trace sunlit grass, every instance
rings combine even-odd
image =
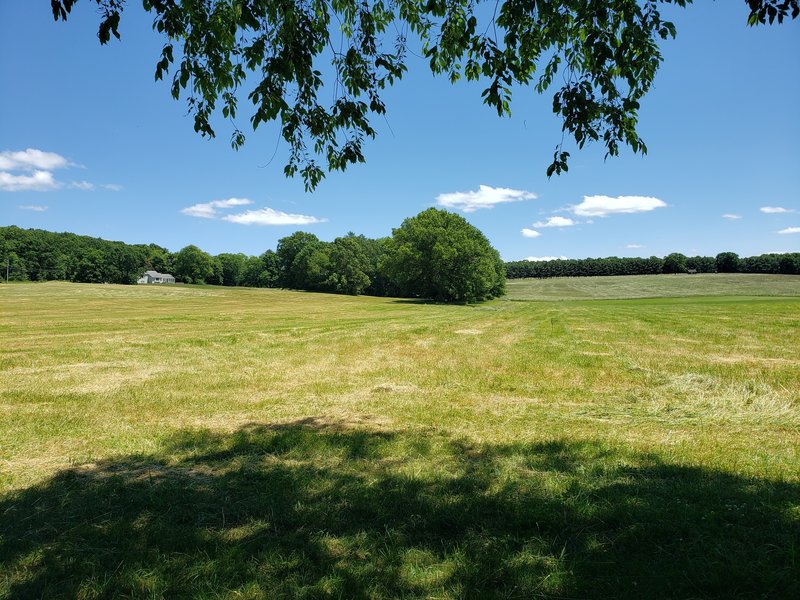
[[[0,596],[297,597],[730,597],[738,594],[776,597],[796,591],[800,565],[800,277],[714,276],[709,296],[686,295],[713,276],[649,277],[511,282],[509,298],[477,306],[448,306],[387,299],[209,287],[133,287],[52,283],[0,286],[0,491]],[[574,300],[607,295],[641,299]]]
[[[666,297],[710,296],[800,296],[800,288],[796,276],[788,275],[702,273],[692,275],[684,274],[662,275],[593,277],[564,277],[541,279],[521,279],[509,280],[507,286],[510,299],[540,300],[615,299]]]

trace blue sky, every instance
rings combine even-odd
[[[480,101],[480,86],[432,78],[423,60],[409,57],[409,74],[387,94],[388,119],[375,122],[379,136],[366,147],[367,163],[327,177],[313,194],[305,193],[301,179],[286,179],[282,171],[287,152],[273,128],[260,128],[237,153],[229,148],[229,131],[222,125],[215,140],[204,140],[195,134],[184,103],[173,101],[166,82],[154,82],[153,73],[162,43],[136,1],[129,3],[121,25],[122,41],[101,47],[96,39],[97,17],[93,3],[80,1],[68,23],[54,23],[47,1],[3,0],[0,11],[0,224],[72,232],[132,243],[157,243],[174,251],[193,243],[212,253],[233,252],[259,254],[296,229],[311,231],[327,241],[351,231],[374,237],[387,235],[406,218],[430,206],[449,206],[482,230],[507,261],[530,257],[647,256],[678,252],[708,255],[730,250],[743,255],[800,250],[800,23],[752,29],[745,26],[747,11],[744,1],[699,2],[686,10],[670,9],[679,38],[662,43],[666,60],[642,106],[639,130],[650,151],[644,158],[626,151],[604,162],[602,146],[573,150],[569,173],[548,180],[545,171],[560,136],[560,121],[550,112],[551,98],[517,89],[510,118],[501,119]],[[239,126],[248,125],[243,102]]]

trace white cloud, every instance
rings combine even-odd
[[[75,166],[65,158],[55,153],[42,151],[37,149],[29,148],[23,151],[8,151],[0,152],[0,171],[23,170],[27,171],[38,170],[51,171],[56,169],[65,168],[69,166]]]
[[[789,209],[782,207],[765,206],[760,208],[760,211],[763,213],[769,214],[792,213],[797,212],[793,209]]]
[[[187,207],[181,210],[182,213],[194,217],[212,219],[220,219],[238,224],[251,225],[305,225],[325,222],[327,220],[308,215],[295,214],[278,211],[268,207],[255,210],[248,210],[241,213],[221,215],[220,211],[226,209],[239,206],[251,205],[254,201],[244,198],[230,198],[223,200],[216,200]]]
[[[627,243],[626,248],[631,249],[640,249],[645,247],[644,245],[638,244],[628,244]]]
[[[237,206],[241,206],[253,204],[253,201],[245,198],[230,198],[225,200],[211,201],[213,202],[209,203],[216,207],[223,208],[228,208]]]
[[[61,186],[54,178],[52,172],[41,170],[36,170],[29,174],[16,174],[0,171],[0,190],[12,192],[21,191],[46,191],[56,189]]]
[[[583,202],[571,208],[572,212],[578,216],[591,217],[602,217],[614,214],[647,212],[658,208],[667,206],[665,202],[657,198],[641,196],[624,196],[612,197],[600,195],[584,196]]]
[[[722,218],[734,220],[741,219],[742,217],[741,215],[729,213],[727,213],[722,215],[721,214]]]
[[[293,214],[275,210],[267,207],[262,209],[254,210],[249,210],[242,213],[224,216],[223,220],[235,223],[249,225],[253,224],[258,225],[303,225],[321,223],[327,220],[308,215]]]
[[[545,221],[539,221],[535,222],[532,226],[541,228],[554,227],[567,227],[572,226],[578,223],[570,218],[558,216],[554,216],[549,218]]]
[[[530,256],[524,259],[530,262],[546,262],[556,260],[568,260],[568,257],[564,256],[544,256],[540,257]]]
[[[201,218],[207,218],[212,219],[217,217],[219,213],[217,209],[222,209],[253,204],[253,201],[243,198],[230,198],[225,200],[216,200],[205,203],[200,203],[181,209],[181,213],[191,216]]]
[[[33,205],[21,205],[17,207],[22,210],[27,210],[37,212],[42,212],[46,211],[48,207],[47,206]]]
[[[68,183],[56,180],[52,171],[60,169],[75,168],[81,166],[69,161],[64,157],[56,153],[29,148],[22,151],[6,151],[0,152],[0,191],[16,192],[21,191],[50,191],[66,187],[70,189],[89,191],[96,189],[96,185],[88,181],[75,181]],[[121,187],[114,184],[100,186],[117,192]]]
[[[535,238],[541,236],[541,233],[537,231],[528,228],[524,228],[520,231],[524,237],[531,238]]]
[[[800,233],[800,227],[788,227],[777,232],[780,234],[793,234]]]
[[[123,188],[124,187],[118,184],[102,184],[101,187],[110,191],[112,191],[117,192],[122,190]]]
[[[86,191],[91,191],[95,189],[95,185],[93,183],[86,181],[80,181],[78,182],[73,182],[69,184],[70,188],[78,189]]]
[[[443,193],[436,197],[437,204],[443,207],[457,209],[467,213],[480,209],[491,208],[498,204],[536,199],[537,195],[531,192],[506,188],[494,188],[490,186],[480,185],[478,191]]]

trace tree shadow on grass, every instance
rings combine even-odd
[[[454,306],[470,308],[479,308],[484,302],[451,301],[438,300],[427,298],[394,298],[389,301],[393,304],[429,305],[431,305],[447,307]]]
[[[229,435],[193,430],[181,431],[154,455],[124,457],[61,472],[41,485],[21,491],[0,502],[0,596],[12,598],[212,597],[261,598],[665,598],[800,597],[798,509],[800,485],[734,477],[701,469],[667,465],[652,456],[619,451],[591,443],[480,445],[425,432],[376,432],[309,420],[279,427],[251,425]]]
[[[438,302],[432,299],[424,298],[394,298],[389,301],[394,304],[401,304],[424,305],[440,305],[444,306],[448,304],[443,302]]]

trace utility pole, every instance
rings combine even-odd
[[[10,261],[10,257],[7,257],[7,261],[6,278],[6,283],[8,283],[9,279]]]

